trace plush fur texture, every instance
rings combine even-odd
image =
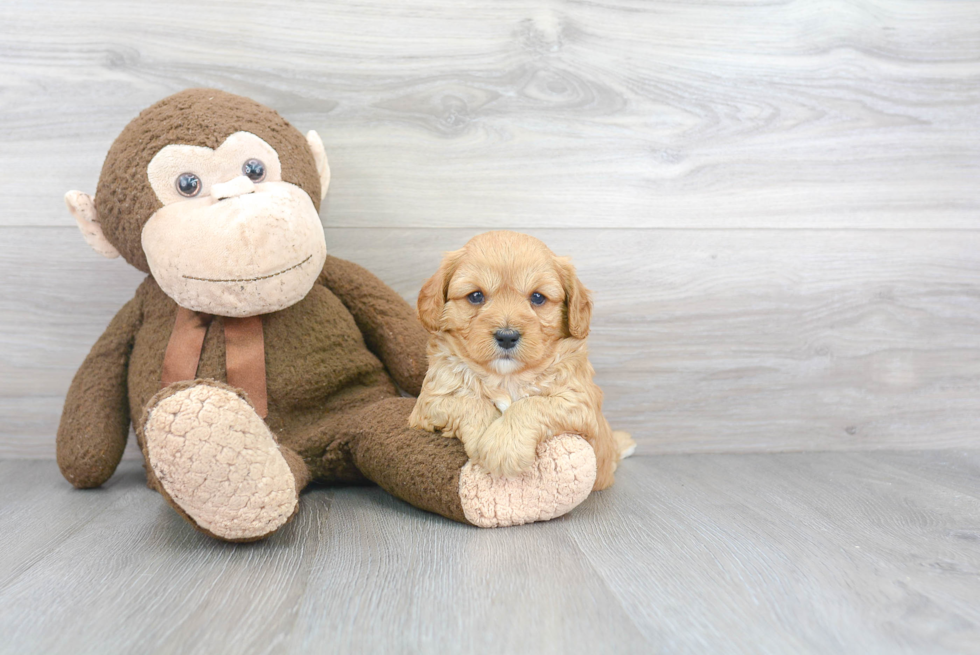
[[[432,334],[428,348],[429,370],[410,422],[413,426],[460,439],[471,459],[494,473],[512,477],[525,473],[534,463],[539,444],[557,434],[568,431],[581,435],[594,447],[597,463],[596,490],[612,485],[617,462],[633,443],[626,433],[614,434],[601,411],[602,391],[593,381],[594,371],[588,359],[586,341],[592,307],[589,291],[581,284],[570,261],[555,256],[542,242],[524,234],[501,231],[478,235],[459,250],[447,254],[436,274],[424,285],[418,301],[419,317]],[[513,330],[520,335],[515,347],[506,349],[497,341],[501,330]]]
[[[98,487],[112,475],[121,459],[131,422],[147,462],[147,481],[178,513],[203,532],[227,541],[249,541],[267,536],[285,524],[297,511],[299,493],[309,482],[350,483],[375,482],[394,495],[422,508],[461,522],[478,515],[482,525],[504,525],[514,515],[532,516],[518,506],[524,498],[567,497],[582,485],[581,477],[537,475],[502,494],[483,471],[460,477],[469,457],[460,443],[407,425],[415,401],[399,393],[418,394],[427,368],[426,334],[409,305],[376,277],[355,264],[322,254],[313,264],[313,280],[301,293],[264,287],[260,294],[250,292],[249,260],[274,261],[284,248],[273,238],[233,238],[215,256],[233,268],[246,261],[228,308],[221,293],[214,294],[196,372],[161,389],[164,358],[176,322],[180,293],[148,276],[106,329],[77,372],[68,392],[57,439],[58,463],[66,479],[79,488]],[[234,144],[260,140],[275,150],[282,184],[296,190],[313,213],[319,206],[321,184],[330,180],[325,155],[315,132],[305,138],[273,111],[250,100],[211,89],[192,89],[163,100],[146,110],[124,129],[106,157],[94,204],[87,195],[70,191],[65,198],[86,238],[102,254],[120,253],[135,267],[148,272],[145,246],[191,239],[181,221],[194,206],[218,207],[226,221],[238,221],[249,234],[257,228],[252,221],[290,219],[292,209],[278,217],[245,208],[270,201],[261,181],[245,183]],[[227,385],[224,317],[261,315],[268,416],[261,420],[243,390]],[[188,166],[202,165],[209,196],[190,201],[174,196],[171,178],[183,169],[185,154]],[[541,470],[568,469],[568,449],[544,450]],[[290,245],[301,249],[312,241],[322,244],[322,229],[312,236],[294,231]],[[152,181],[147,166],[163,149],[173,146],[158,168]],[[180,248],[162,249],[162,268],[178,260]],[[193,258],[171,271],[180,280],[194,264],[208,265]],[[154,216],[167,218],[158,229],[146,230]],[[550,509],[536,512],[539,518],[557,515]],[[210,235],[193,231],[193,240],[205,240]],[[213,256],[205,251],[196,251],[200,260]]]
[[[562,434],[538,445],[536,458],[530,468],[517,477],[501,477],[490,474],[482,467],[471,461],[464,466],[460,476],[460,491],[466,520],[480,527],[503,527],[548,520],[567,513],[584,501],[592,489],[596,474],[596,459],[594,451],[586,441],[577,435]]]
[[[171,144],[193,145],[216,149],[233,133],[243,131],[254,134],[275,148],[282,164],[282,179],[305,190],[318,210],[320,205],[320,181],[312,153],[305,137],[275,111],[249,99],[213,89],[190,89],[161,100],[145,110],[124,129],[111,146],[104,163],[95,198],[100,223],[105,234],[129,263],[143,272],[149,272],[140,237],[143,225],[163,205],[146,181],[149,163],[160,150]]]
[[[202,199],[169,205],[159,210],[143,227],[144,250],[154,278],[164,291],[182,306],[197,311],[226,316],[252,316],[274,312],[294,304],[308,293],[322,268],[327,252],[322,226],[309,198],[299,187],[279,182],[255,185],[259,190],[220,200]],[[185,206],[200,202],[214,203],[189,212]],[[247,177],[236,178],[252,185]],[[263,244],[259,249],[250,244]]]
[[[400,397],[397,386],[417,394],[426,369],[425,334],[408,304],[373,275],[357,265],[329,256],[317,284],[303,300],[287,309],[263,316],[269,410],[266,423],[282,448],[296,452],[307,470],[297,477],[311,481],[361,483],[371,480],[418,506],[458,520],[465,520],[458,493],[458,474],[468,458],[461,446],[407,427],[407,418],[415,401]],[[77,487],[98,487],[112,475],[124,450],[131,415],[136,418],[137,437],[143,446],[144,411],[159,390],[164,355],[178,307],[149,276],[119,313],[83,363],[70,388],[58,435],[58,461],[66,478]],[[216,316],[207,331],[196,376],[200,380],[226,381],[223,318]]]
[[[225,540],[236,541],[270,534],[286,523],[298,511],[299,489],[288,463],[268,428],[245,398],[234,389],[218,383],[171,384],[149,402],[142,431],[146,459],[165,496],[204,530]]]

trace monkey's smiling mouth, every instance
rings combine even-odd
[[[284,274],[301,266],[309,261],[313,256],[311,253],[307,258],[296,264],[280,271],[271,274],[250,278],[239,278],[217,279],[198,277],[187,275],[182,275],[183,278],[192,280],[223,283],[233,283],[258,281],[275,277]]]

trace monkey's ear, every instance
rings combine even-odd
[[[95,251],[107,258],[116,258],[121,253],[107,240],[99,223],[93,197],[79,191],[69,191],[65,196],[65,202],[70,212],[74,217],[85,240]]]
[[[330,169],[323,143],[317,132],[312,129],[305,135],[314,157],[316,168],[320,178],[320,189],[321,201],[326,196],[330,181]]]

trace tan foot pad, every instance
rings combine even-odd
[[[512,478],[495,477],[481,467],[469,461],[461,470],[459,491],[465,517],[471,523],[479,527],[503,527],[548,520],[566,514],[587,498],[596,480],[596,458],[592,447],[579,435],[563,434],[538,445],[534,466],[521,476]]]
[[[205,384],[198,384],[164,397],[149,411],[144,428],[145,444],[153,471],[172,500],[201,528],[220,538],[231,540],[250,540],[270,534],[288,521],[297,509],[298,501],[294,477],[266,425],[247,402],[230,390]]]

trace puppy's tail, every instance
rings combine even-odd
[[[635,453],[637,445],[628,432],[614,430],[612,434],[621,460],[631,456]]]

